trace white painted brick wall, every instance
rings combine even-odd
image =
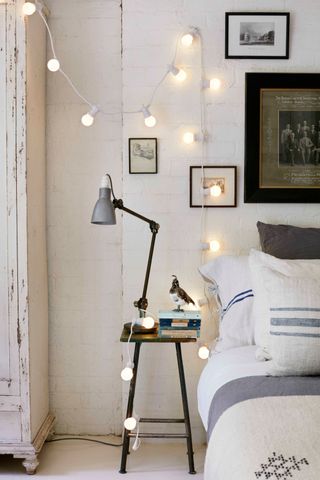
[[[200,117],[199,94],[199,50],[196,44],[190,51],[180,51],[178,60],[185,65],[190,78],[185,85],[177,86],[170,77],[157,94],[153,110],[159,121],[155,129],[146,129],[141,115],[124,115],[123,129],[120,117],[99,117],[91,130],[81,127],[78,120],[85,109],[59,76],[50,74],[48,80],[48,234],[49,239],[51,404],[58,417],[58,431],[70,433],[104,433],[121,430],[121,401],[125,405],[128,385],[120,383],[121,347],[118,341],[122,322],[130,320],[134,312],[132,301],[140,297],[150,237],[148,226],[125,214],[122,234],[121,225],[113,228],[93,227],[89,221],[101,174],[108,170],[114,177],[117,195],[123,196],[127,205],[158,221],[161,226],[157,240],[148,296],[151,310],[170,307],[168,292],[172,274],[177,274],[186,290],[196,298],[202,297],[202,286],[197,270],[202,258],[198,248],[200,232],[200,211],[188,207],[189,166],[200,164],[200,144],[189,147],[181,144],[181,134],[188,128],[199,128]],[[257,220],[319,226],[320,214],[318,205],[293,205],[243,204],[244,75],[246,71],[318,72],[318,54],[316,40],[318,36],[320,8],[318,0],[307,0],[302,11],[299,0],[227,0],[220,2],[209,0],[123,0],[123,39],[122,80],[120,53],[121,30],[119,0],[49,0],[51,24],[63,66],[84,93],[112,111],[117,111],[123,98],[123,110],[137,109],[146,102],[172,56],[176,37],[185,26],[192,24],[201,28],[205,45],[205,62],[208,74],[224,77],[227,87],[219,93],[206,94],[209,136],[207,165],[238,165],[238,209],[215,209],[206,213],[208,238],[216,237],[221,240],[223,253],[247,253],[250,247],[259,245],[255,224]],[[291,52],[289,61],[224,59],[224,11],[291,11]],[[136,410],[143,415],[177,415],[181,409],[174,348],[169,345],[146,345],[142,348],[140,377],[138,382]],[[127,138],[155,136],[159,139],[159,175],[129,175]],[[204,363],[196,357],[196,345],[184,345],[183,349],[194,435],[196,440],[204,439],[196,404],[196,385]],[[214,324],[208,321],[204,329],[214,337]],[[120,272],[123,255],[123,278]],[[208,261],[214,255],[206,253]]]
[[[122,189],[121,134],[121,114],[110,117],[99,115],[93,128],[84,128],[80,123],[80,119],[86,108],[59,74],[48,74],[47,103],[48,223],[48,242],[50,289],[50,395],[51,407],[57,417],[56,431],[63,433],[94,433],[121,432],[121,389],[118,372],[121,368],[121,348],[118,340],[122,323],[121,240],[121,224],[111,228],[92,226],[90,222],[93,207],[97,197],[100,178],[108,170],[115,180],[115,187],[121,196]],[[57,54],[65,71],[70,75],[81,92],[93,102],[98,101],[103,108],[112,112],[119,112],[121,108],[121,17],[120,0],[51,0],[47,3],[51,11],[50,24],[56,43]]]
[[[243,205],[244,135],[244,79],[246,71],[314,71],[318,71],[318,56],[315,48],[315,40],[318,36],[319,2],[308,0],[302,13],[300,1],[252,1],[172,0],[165,2],[150,0],[124,0],[123,39],[123,97],[125,110],[135,109],[147,102],[151,91],[171,59],[176,35],[189,24],[200,27],[204,40],[205,63],[209,78],[214,75],[222,77],[227,87],[218,93],[206,93],[209,138],[207,165],[238,165],[239,208],[235,209],[214,209],[206,213],[208,239],[216,237],[222,241],[222,253],[247,253],[250,247],[258,246],[258,238],[255,224],[257,220],[305,225],[319,225],[320,214],[318,205]],[[152,111],[159,121],[154,129],[145,128],[141,116],[124,116],[124,177],[123,190],[126,203],[158,221],[161,226],[157,241],[148,297],[152,311],[170,306],[168,294],[172,274],[177,274],[186,290],[197,298],[202,297],[202,284],[196,269],[200,263],[200,253],[197,249],[200,235],[200,210],[188,208],[189,165],[200,165],[201,145],[184,146],[181,142],[181,134],[188,128],[199,130],[200,121],[199,94],[199,48],[197,44],[188,51],[181,49],[178,58],[190,76],[184,85],[177,85],[172,78],[168,78],[157,94]],[[290,11],[292,16],[291,52],[289,61],[257,60],[224,60],[224,15],[226,11],[274,10]],[[137,411],[149,415],[154,411],[163,416],[178,413],[180,406],[179,389],[173,348],[169,346],[146,346],[141,368],[145,378],[138,384]],[[143,276],[143,260],[147,254],[148,231],[125,217],[123,235],[124,265],[124,316],[129,318],[132,312],[131,301],[137,297]],[[159,140],[159,175],[128,175],[127,137],[157,136]],[[201,423],[197,413],[196,394],[197,381],[204,363],[197,359],[195,345],[183,346],[194,435],[196,440],[203,439]],[[205,324],[207,334],[214,338],[214,323]],[[214,254],[206,253],[206,260],[213,258]]]

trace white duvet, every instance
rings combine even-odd
[[[198,408],[204,426],[207,431],[209,409],[214,395],[219,388],[230,381],[248,376],[261,375],[266,375],[267,367],[267,362],[256,361],[255,354],[257,347],[254,345],[227,350],[223,352],[214,354],[209,360],[201,375],[198,386]]]
[[[219,404],[218,397],[225,399],[230,385],[234,385],[238,393],[241,389],[240,384],[249,385],[252,379],[259,384],[266,383],[271,394],[238,402],[226,409],[219,417],[212,431],[207,449],[204,473],[204,480],[320,480],[320,394],[306,394],[304,389],[302,394],[287,396],[273,396],[269,386],[269,378],[273,383],[275,376],[259,380],[259,376],[266,376],[267,362],[260,362],[255,359],[255,345],[235,349],[214,355],[209,361],[201,376],[198,389],[198,397],[199,411],[206,430],[208,426],[208,418],[211,402],[216,392],[226,384],[230,384],[216,394],[214,406]],[[320,377],[280,377],[282,382],[290,381],[295,387],[304,378],[304,382],[314,382],[319,390]],[[280,384],[281,389],[285,383]]]

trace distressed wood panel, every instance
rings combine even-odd
[[[0,233],[0,378],[6,378],[9,374],[9,344],[8,299],[8,281],[7,248],[7,174],[6,151],[6,91],[5,87],[6,81],[6,6],[0,4],[0,227],[1,225]]]
[[[13,441],[17,441],[21,440],[20,412],[4,411],[6,412],[0,412],[0,445],[2,441],[3,442]]]
[[[0,108],[0,153],[0,236],[1,255],[0,260],[0,339],[0,394],[15,395],[19,394],[19,340],[20,336],[18,322],[17,299],[17,217],[16,150],[16,66],[15,31],[15,19],[14,4],[0,4],[0,19],[1,29],[0,38],[1,46],[0,59],[1,65],[0,88],[1,93]]]
[[[33,473],[38,463],[36,456],[51,428],[54,418],[49,414],[47,378],[48,360],[47,343],[47,284],[45,226],[45,160],[44,133],[45,119],[43,114],[44,92],[39,98],[39,82],[44,85],[45,71],[45,42],[44,27],[38,15],[30,19],[23,16],[22,11],[24,0],[5,2],[0,2],[0,358],[0,453],[10,453],[25,459],[23,463],[28,473]],[[26,50],[27,36],[30,42],[29,57]],[[28,117],[26,111],[28,98]]]

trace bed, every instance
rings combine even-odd
[[[220,311],[219,339],[200,377],[198,388],[198,408],[207,436],[208,444],[205,463],[204,480],[320,480],[320,260],[302,259],[285,260],[253,249],[248,257],[219,257],[199,269],[204,281],[214,284]],[[288,253],[288,243],[284,243],[284,255]]]
[[[269,479],[320,480],[320,384],[319,377],[275,377],[267,376],[267,362],[258,362],[255,357],[256,346],[243,346],[213,355],[203,371],[198,385],[198,400],[199,412],[207,433],[208,445],[205,464],[204,480],[232,480]]]

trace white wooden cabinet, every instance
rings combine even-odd
[[[45,59],[46,37],[43,24],[37,14],[25,19],[22,14],[23,0],[0,0],[0,454],[11,454],[22,459],[28,473],[34,473],[38,464],[37,455],[52,427],[53,417],[49,414],[48,391],[48,311],[45,218],[46,205],[45,172]]]

